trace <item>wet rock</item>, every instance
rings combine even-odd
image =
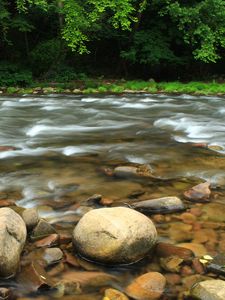
[[[172,272],[178,273],[180,271],[182,263],[183,263],[183,259],[182,259],[178,257],[174,256],[175,257],[160,258],[160,265],[163,269],[167,271]]]
[[[109,288],[110,289],[106,289],[105,292],[103,300],[129,300],[127,296],[121,292],[115,289]]]
[[[165,277],[161,274],[157,272],[149,272],[137,278],[126,288],[126,292],[128,296],[136,300],[153,300],[160,299],[160,298],[164,291],[166,283],[166,281]]]
[[[113,175],[117,177],[152,177],[152,171],[150,166],[143,164],[145,165],[129,166],[120,166],[116,167],[113,171]]]
[[[24,222],[22,218],[15,212],[9,208],[1,208],[0,211],[0,258],[1,256],[0,263],[0,277],[9,277],[13,276],[16,272],[19,264],[20,256],[24,246],[26,239],[26,227]]]
[[[13,200],[0,200],[0,207],[5,207],[14,206],[15,205],[15,201]]]
[[[192,262],[192,266],[196,273],[200,274],[204,274],[205,270],[203,265],[202,264],[199,260],[198,258],[194,258]]]
[[[207,270],[210,272],[221,275],[225,276],[225,254],[218,254],[218,255],[214,257],[214,258],[211,262],[211,263],[207,265]]]
[[[189,249],[183,247],[179,247],[172,244],[164,243],[161,242],[157,244],[156,249],[156,253],[157,257],[165,257],[163,258],[174,256],[178,257],[186,261],[188,261],[194,258],[194,252]]]
[[[192,225],[188,224],[186,224],[177,222],[175,223],[170,224],[169,233],[169,235],[173,241],[178,242],[182,242],[191,240],[193,237]]]
[[[31,236],[32,240],[36,240],[41,239],[51,234],[55,234],[56,232],[53,226],[52,226],[46,221],[42,219],[41,219],[36,226],[33,231]]]
[[[206,182],[199,184],[193,187],[187,191],[184,192],[184,197],[189,200],[191,201],[198,202],[208,202],[211,192],[212,191],[208,188],[210,187],[210,183],[209,182]]]
[[[208,145],[208,149],[215,151],[223,151],[224,149],[222,146],[218,145]]]
[[[114,283],[118,281],[117,278],[109,274],[102,272],[81,272],[77,271],[79,272],[67,272],[62,275],[62,279],[56,286],[57,289],[63,289],[65,295],[81,294],[87,292],[89,292],[97,290],[101,287],[111,286]]]
[[[52,234],[42,239],[35,242],[35,245],[37,248],[48,247],[56,246],[59,242],[59,235],[57,234]]]
[[[197,298],[197,299],[206,300],[224,300],[225,298],[225,281],[217,279],[215,280],[208,280],[201,282],[197,283],[191,290],[191,295]]]
[[[65,266],[63,262],[59,262],[59,263],[52,266],[50,270],[47,271],[49,272],[47,272],[49,276],[53,276],[53,277],[58,275],[62,273],[65,269]]]
[[[10,290],[8,288],[0,287],[0,300],[8,300],[10,298],[11,294]]]
[[[192,289],[190,288],[196,284],[196,283],[201,282],[205,280],[209,280],[211,279],[210,277],[197,274],[193,274],[195,275],[185,276],[186,277],[182,278],[182,282],[185,288],[189,290]]]
[[[51,265],[60,261],[63,257],[63,253],[60,248],[47,248],[46,250],[45,248],[44,255],[44,259],[47,264],[47,265]]]
[[[131,209],[123,207],[117,207],[115,208],[104,208],[93,210],[84,215],[75,228],[73,234],[73,241],[75,247],[81,255],[92,260],[104,263],[117,264],[124,264],[136,262],[144,257],[152,248],[156,242],[157,234],[155,227],[151,220],[144,215]]]
[[[177,246],[189,249],[196,255],[194,256],[201,257],[207,254],[207,250],[206,249],[202,244],[194,243],[181,243],[177,245]]]
[[[25,290],[27,292],[35,292],[41,289],[50,289],[54,284],[53,282],[45,271],[43,267],[36,262],[31,262],[30,264],[22,268],[21,272],[18,274],[17,281]]]
[[[186,208],[185,207],[183,203],[179,198],[175,197],[163,197],[163,198],[141,201],[133,203],[132,202],[132,207],[137,210],[139,211],[147,214],[170,213],[184,210]]]
[[[206,214],[206,218],[211,221],[218,222],[225,222],[224,204],[218,203],[208,203],[210,204],[206,204],[202,209],[202,211]]]
[[[114,175],[118,177],[123,177],[138,176],[138,168],[133,166],[119,166],[114,169]]]
[[[84,201],[88,204],[91,205],[95,204],[99,204],[100,200],[101,202],[102,197],[103,196],[99,194],[95,194],[93,195]]]
[[[181,279],[180,275],[172,273],[167,273],[169,274],[165,274],[165,277],[168,284],[173,285],[177,285],[181,283]]]
[[[32,208],[28,209],[25,209],[22,214],[22,217],[26,225],[28,230],[32,229],[33,228],[38,224],[39,218],[38,212],[36,208]]]
[[[3,151],[8,151],[17,150],[18,148],[11,146],[0,146],[0,152]]]

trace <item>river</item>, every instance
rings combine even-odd
[[[225,211],[225,102],[225,98],[221,97],[192,96],[186,95],[175,96],[167,95],[130,94],[121,96],[110,95],[104,96],[56,95],[12,97],[0,97],[0,146],[11,146],[16,148],[0,152],[0,195],[7,194],[9,199],[15,199],[17,206],[25,208],[38,207],[40,216],[64,231],[72,229],[77,221],[90,207],[85,204],[86,200],[94,194],[100,194],[114,203],[129,202],[137,195],[139,200],[150,199],[165,196],[181,196],[185,190],[200,182],[209,181],[213,192],[212,202],[217,204]],[[106,171],[120,165],[141,165],[148,164],[154,177],[154,181],[147,178],[116,178],[106,175]],[[182,222],[169,216],[162,224],[157,225],[162,240],[171,240],[168,227],[174,222]],[[221,235],[219,235],[212,253],[217,253]],[[131,272],[139,274],[140,269],[133,267]],[[202,204],[190,203],[191,207],[201,207]]]

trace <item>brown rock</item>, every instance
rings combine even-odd
[[[45,220],[41,219],[36,226],[33,231],[31,236],[32,240],[36,240],[41,239],[51,234],[55,234],[56,232],[53,226],[52,226],[47,222]]]
[[[193,236],[192,226],[190,224],[178,223],[173,223],[170,225],[169,234],[170,236],[172,240],[173,240],[176,242],[182,242],[191,240]]]
[[[13,200],[0,200],[0,207],[7,207],[15,205],[15,201]]]
[[[210,183],[206,182],[199,184],[193,187],[189,190],[184,192],[184,197],[189,200],[191,201],[200,202],[208,202],[211,192],[212,191],[208,188],[210,187]]]
[[[17,150],[18,148],[11,146],[0,146],[0,151],[8,151]]]
[[[26,291],[27,292],[33,292],[41,289],[42,288],[49,288],[54,285],[53,284],[52,280],[50,279],[48,275],[43,268],[43,267],[36,262],[33,262],[23,268],[22,269],[17,278],[17,280],[20,284]]]
[[[164,291],[166,283],[166,281],[165,277],[161,274],[157,272],[149,272],[137,278],[126,288],[126,292],[128,296],[136,300],[153,300],[160,299]]]
[[[157,257],[165,257],[176,256],[186,261],[189,260],[190,260],[194,257],[194,253],[190,249],[183,247],[179,247],[175,245],[166,243],[159,242],[161,243],[157,243],[156,248],[156,253]]]
[[[181,244],[177,244],[177,246],[186,248],[191,250],[196,255],[194,256],[201,257],[205,255],[207,255],[207,251],[205,247],[201,244],[195,243],[179,243]]]
[[[190,266],[189,266],[186,265],[182,267],[180,272],[182,276],[190,276],[190,275],[194,274],[194,272]]]
[[[181,264],[183,263],[183,259],[179,258],[180,257],[172,256],[174,257],[160,258],[160,266],[165,270],[171,272],[177,272],[177,273],[179,272],[181,268]]]
[[[110,288],[108,289],[106,289],[105,292],[103,300],[129,300],[127,296],[121,292],[117,290]]]
[[[165,277],[168,284],[173,285],[177,285],[181,283],[181,279],[180,275],[172,273],[168,274],[165,274]]]
[[[186,212],[184,214],[183,212],[180,216],[180,220],[181,218],[182,220],[185,224],[193,224],[196,220],[196,216],[190,213]]]
[[[204,267],[201,263],[198,258],[194,258],[192,262],[192,266],[196,273],[200,274],[204,274],[205,270],[204,271]]]
[[[52,234],[42,239],[37,241],[34,243],[37,248],[48,247],[50,247],[58,245],[59,241],[59,235],[57,234]]]
[[[104,287],[109,286],[118,281],[116,277],[106,273],[102,272],[89,272],[83,271],[85,272],[67,272],[62,275],[62,280],[59,284],[64,284],[66,292],[65,294],[77,294],[99,290],[100,287]]]

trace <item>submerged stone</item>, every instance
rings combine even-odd
[[[199,184],[193,187],[187,191],[184,192],[184,197],[189,200],[191,201],[198,202],[208,202],[211,194],[211,190],[209,189],[210,185],[210,183],[209,182],[206,182]]]
[[[164,291],[166,283],[166,281],[165,277],[161,274],[157,272],[149,272],[137,278],[126,288],[126,292],[132,299],[139,300],[155,300],[160,299],[161,296]]]
[[[144,213],[149,214],[159,213],[163,214],[175,212],[184,210],[186,208],[185,207],[182,201],[177,197],[162,197],[164,198],[160,198],[154,199],[141,201],[132,203],[132,207],[137,210]]]
[[[114,208],[104,208],[92,210],[83,216],[75,228],[73,234],[73,242],[75,247],[81,255],[91,260],[103,263],[116,264],[126,264],[133,263],[143,258],[151,249],[155,245],[157,236],[156,228],[155,227],[151,220],[144,215],[131,209],[123,207],[118,207]]]

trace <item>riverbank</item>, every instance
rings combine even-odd
[[[136,81],[114,80],[90,79],[83,80],[78,80],[66,83],[44,82],[34,82],[28,87],[4,87],[0,88],[0,94],[6,95],[41,94],[104,94],[111,93],[115,94],[132,93],[147,93],[154,94],[158,93],[181,94],[206,95],[216,95],[220,96],[225,95],[225,83],[215,82],[217,81],[205,82],[190,82],[186,83],[178,82],[155,82],[154,80],[144,81]]]

